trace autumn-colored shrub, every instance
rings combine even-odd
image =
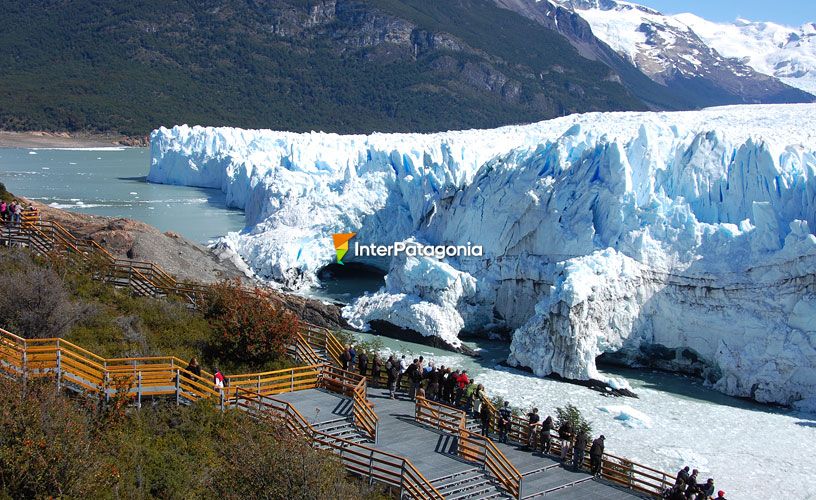
[[[290,345],[299,328],[298,318],[290,312],[276,306],[260,294],[249,293],[243,289],[238,281],[227,281],[210,286],[203,312],[213,329],[212,358],[225,360],[232,363],[247,364],[251,366],[262,366],[285,355],[286,347]]]
[[[376,488],[348,478],[339,459],[327,451],[314,449],[301,437],[290,433],[279,421],[254,419],[238,408],[222,412],[209,401],[201,401],[189,406],[177,406],[170,401],[158,401],[140,409],[127,405],[127,398],[113,399],[107,403],[82,396],[69,397],[67,393],[56,393],[54,379],[29,380],[26,384],[0,376],[0,494],[0,498],[124,498],[322,499],[328,498],[361,500],[383,498]]]

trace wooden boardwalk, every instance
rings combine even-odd
[[[457,455],[458,440],[456,436],[427,427],[415,421],[414,403],[406,398],[391,400],[384,389],[368,388],[368,396],[379,419],[376,442],[369,446],[409,459],[425,477],[448,498],[511,498],[484,474],[478,465],[464,460]],[[593,477],[589,473],[565,468],[554,457],[531,453],[516,446],[498,443],[499,448],[523,475],[522,499],[539,497],[569,499],[625,500],[645,497]],[[320,426],[350,415],[349,399],[335,393],[316,389],[278,395],[274,397],[292,404],[312,425]]]

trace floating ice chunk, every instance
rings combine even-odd
[[[647,415],[627,405],[615,405],[613,406],[604,406],[598,407],[599,411],[612,415],[615,420],[620,421],[622,425],[633,428],[641,427],[650,428],[652,427],[652,419]]]

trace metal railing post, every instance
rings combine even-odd
[[[108,403],[110,398],[109,391],[109,374],[107,371],[106,366],[103,375],[103,385],[102,390],[103,388],[105,399],[105,403],[107,404]]]
[[[137,408],[141,408],[142,392],[142,373],[140,370],[137,375]]]
[[[372,483],[373,485],[373,460],[374,450],[370,450],[369,462],[368,477],[370,486]]]
[[[176,401],[177,407],[180,403],[180,370],[176,369],[175,387],[176,395]]]
[[[403,498],[404,494],[404,489],[405,467],[405,460],[403,459],[401,466],[399,490],[399,494],[400,498]]]
[[[294,392],[294,370],[293,368],[290,372],[290,392]]]
[[[257,380],[257,391],[260,395],[261,389],[261,377],[262,376],[258,375]]]
[[[221,412],[224,412],[225,407],[224,400],[224,391],[223,389],[224,388],[220,389],[220,408]]]
[[[57,393],[59,393],[61,388],[61,350],[59,346],[59,339],[57,340],[56,363],[56,379]]]
[[[27,356],[27,340],[24,339],[23,343],[22,364],[22,376],[24,387],[27,380],[28,375]]]

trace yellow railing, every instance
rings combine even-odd
[[[39,216],[26,212],[23,217],[23,224],[17,225],[7,222],[2,222],[8,230],[19,229],[24,235],[7,233],[4,237],[10,241],[26,242],[31,245],[40,253],[50,258],[59,255],[76,256],[89,262],[95,258],[104,265],[102,269],[96,269],[102,279],[109,281],[125,280],[130,288],[138,295],[147,296],[173,295],[185,297],[198,306],[206,293],[206,286],[199,283],[180,282],[160,267],[152,263],[116,258],[91,238],[78,238],[57,222],[40,220]],[[340,365],[339,357],[343,350],[336,338],[328,329],[305,323],[301,335],[294,339],[295,357],[300,361],[307,364],[318,364],[324,362],[314,349],[319,347],[327,353],[328,360],[336,365]],[[271,293],[255,289],[243,289],[244,293],[262,296],[271,299],[276,298]]]

